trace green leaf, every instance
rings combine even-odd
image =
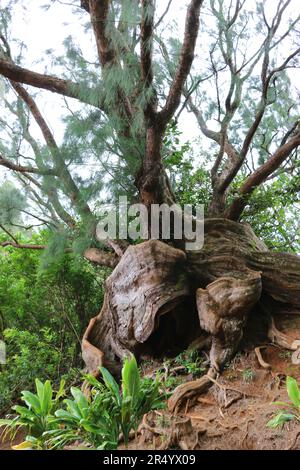
[[[74,398],[76,403],[81,411],[81,412],[85,414],[87,409],[89,408],[89,403],[87,399],[83,393],[80,389],[75,387],[71,387],[71,393]]]
[[[292,402],[294,406],[299,407],[300,405],[300,391],[298,387],[297,381],[293,378],[289,376],[288,376],[286,380],[286,383],[288,395]]]
[[[52,407],[52,401],[53,393],[51,384],[49,380],[47,380],[43,385],[37,378],[36,380],[36,386],[38,395],[40,402],[41,410],[44,416],[45,415],[50,414]]]
[[[132,354],[131,357],[125,359],[122,371],[122,388],[124,397],[128,396],[132,397],[133,404],[137,403],[139,399],[140,391],[141,386],[140,375],[135,357]]]
[[[60,382],[59,390],[57,392],[55,397],[55,401],[58,401],[61,397],[65,396],[65,386],[66,382],[63,378]]]
[[[80,420],[81,419],[83,418],[81,411],[75,401],[68,399],[64,400],[64,401],[67,405],[69,411],[72,416]]]
[[[102,374],[104,382],[106,386],[113,394],[118,404],[120,404],[121,403],[121,399],[120,394],[119,387],[117,383],[113,377],[106,368],[102,367],[100,367],[100,370]]]
[[[276,401],[277,402],[272,402],[271,405],[282,406],[290,406],[290,404],[286,402]]]
[[[281,412],[278,414],[273,418],[269,421],[268,420],[267,426],[270,428],[276,428],[281,425],[283,425],[287,422],[295,419],[296,417],[294,414]]]
[[[28,407],[33,408],[36,413],[40,414],[41,412],[41,405],[38,396],[34,394],[29,391],[22,391],[22,400],[26,403]]]
[[[8,426],[12,425],[14,421],[9,419],[0,419],[0,426]]]

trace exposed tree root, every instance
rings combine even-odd
[[[270,252],[255,235],[249,226],[224,219],[206,219],[204,246],[200,251],[185,252],[157,240],[152,240],[127,248],[113,272],[106,281],[106,293],[101,313],[91,321],[84,336],[82,346],[83,356],[89,371],[95,374],[101,364],[113,372],[120,370],[123,357],[130,351],[139,356],[154,355],[160,350],[164,354],[175,348],[182,350],[195,340],[191,346],[199,348],[211,345],[209,375],[177,387],[168,404],[170,410],[174,411],[183,401],[208,389],[217,375],[237,351],[248,317],[259,302],[262,307],[273,313],[300,313],[300,256]],[[277,329],[272,318],[268,334],[271,341],[293,351],[300,349],[299,344]],[[270,368],[257,349],[256,353],[262,368]],[[292,357],[296,364],[300,360],[298,352]]]
[[[290,446],[285,449],[287,450],[292,450],[294,449],[298,439],[300,435],[300,431],[298,431],[295,436],[293,440],[293,441]]]
[[[279,331],[276,327],[275,322],[273,317],[271,317],[271,322],[270,326],[268,330],[268,336],[269,338],[273,343],[278,345],[286,349],[293,350],[297,350],[298,348],[298,343],[290,337],[287,335]]]
[[[254,349],[258,361],[261,367],[263,367],[265,369],[269,370],[271,369],[271,365],[263,360],[261,352],[261,349],[264,347],[256,347],[255,350]]]
[[[183,401],[197,394],[200,394],[205,392],[209,389],[212,384],[211,378],[215,378],[217,376],[217,372],[213,369],[210,369],[206,375],[197,380],[187,382],[178,386],[174,391],[172,395],[168,401],[168,408],[170,412],[175,412],[175,410],[179,408]]]

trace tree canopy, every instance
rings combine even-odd
[[[16,12],[24,7],[24,18],[30,18],[31,7],[24,2],[7,1],[1,12],[0,72],[2,80],[0,163],[7,177],[17,188],[2,188],[1,224],[10,234],[5,242],[17,244],[7,217],[12,210],[23,215],[24,225],[45,225],[54,233],[60,233],[65,242],[61,244],[63,250],[70,248],[81,252],[90,247],[99,247],[93,230],[99,203],[115,201],[118,195],[125,194],[133,201],[137,200],[147,186],[152,167],[159,164],[170,183],[168,201],[179,199],[205,204],[208,216],[224,216],[233,220],[246,220],[260,229],[271,247],[298,250],[299,169],[298,148],[300,142],[298,94],[297,85],[299,78],[299,4],[291,0],[274,2],[268,1],[193,0],[182,6],[186,24],[178,23],[173,14],[175,2],[133,1],[90,0],[67,4],[55,0],[38,4],[44,21],[58,8],[66,14],[68,24],[74,25],[73,34],[66,36],[63,44],[64,54],[49,48],[42,57],[32,59],[24,38],[14,37]],[[194,121],[196,131],[191,143],[184,136],[187,119]],[[61,97],[55,101],[57,109],[51,122],[53,93]],[[156,194],[157,202],[163,202],[166,196]],[[39,39],[38,19],[35,39]],[[87,49],[87,36],[91,49]]]

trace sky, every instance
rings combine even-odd
[[[63,42],[66,37],[73,36],[80,44],[85,59],[89,61],[95,60],[95,43],[92,31],[84,32],[84,24],[88,22],[89,17],[79,9],[81,14],[74,14],[75,9],[69,4],[78,4],[79,0],[53,1],[51,7],[46,11],[41,8],[44,4],[50,3],[46,0],[17,0],[14,6],[14,13],[11,25],[11,37],[23,41],[26,45],[26,49],[23,54],[22,65],[33,70],[60,76],[62,72],[58,66],[53,64],[52,60],[55,56],[64,54]],[[42,91],[37,94],[37,101],[40,108],[57,141],[61,142],[64,130],[61,118],[67,112],[63,98],[47,91]],[[177,26],[173,33],[178,39],[183,37],[185,14],[188,1],[173,0],[172,5],[165,19],[165,28],[176,20]],[[183,112],[179,124],[182,134],[181,138],[182,142],[194,139],[200,135],[198,126],[194,117],[191,113]],[[196,67],[201,71],[203,51],[205,48],[203,32],[200,30],[195,62]],[[265,0],[267,16],[271,16],[279,2],[275,0]],[[157,18],[165,11],[169,0],[158,0],[157,5]],[[201,14],[202,24],[208,25],[212,22],[210,16],[203,10]],[[75,110],[79,105],[75,100],[67,99],[71,109]],[[292,7],[299,12],[300,0],[292,0]],[[32,123],[33,134],[40,137],[40,131],[36,125]],[[247,0],[247,5],[251,8],[255,8],[257,0]],[[11,0],[0,0],[0,7],[6,7]],[[254,49],[257,44],[257,39],[253,36],[250,48]],[[290,71],[294,75],[300,84],[300,76],[299,71]],[[0,178],[7,174],[6,169],[0,168]],[[54,53],[47,56],[44,52],[49,49],[53,49]],[[17,45],[12,44],[13,52],[17,53]],[[216,129],[216,122],[210,122],[210,126]],[[287,43],[286,55],[289,51],[289,44]],[[224,88],[229,84],[224,83]],[[86,170],[82,169],[83,175]],[[210,90],[204,92],[209,94]]]
[[[59,77],[59,69],[49,65],[49,56],[45,57],[45,50],[53,49],[56,55],[64,55],[63,41],[68,36],[74,36],[79,43],[87,61],[95,61],[95,43],[92,31],[83,33],[84,23],[88,22],[89,18],[88,14],[82,13],[82,19],[77,15],[72,14],[73,9],[69,3],[79,3],[79,0],[55,2],[49,10],[45,11],[40,7],[48,2],[45,0],[31,0],[24,2],[26,8],[22,6],[23,1],[18,2],[14,9],[15,14],[12,22],[11,37],[20,39],[26,44],[27,48],[23,61],[23,66],[42,73],[51,73],[54,69]],[[58,141],[62,139],[64,129],[60,122],[62,108],[64,104],[61,98],[46,91],[39,98],[39,103]],[[178,26],[178,34],[183,37],[184,18],[187,1],[175,0],[167,18],[168,22],[176,19]],[[187,140],[196,136],[199,130],[195,121],[192,116],[190,122],[181,127],[184,134],[183,139]],[[168,4],[168,0],[158,0],[157,5],[157,16],[159,17]],[[0,0],[0,5],[6,6],[10,0]],[[76,100],[68,100],[72,107],[77,105]]]

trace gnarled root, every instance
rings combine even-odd
[[[290,350],[295,351],[299,348],[299,344],[298,340],[295,340],[287,335],[279,331],[276,327],[273,317],[271,317],[270,324],[268,331],[268,337],[272,342],[273,343]]]
[[[170,412],[175,412],[179,408],[183,401],[194,396],[194,395],[198,395],[207,391],[213,383],[210,378],[217,378],[217,371],[211,368],[206,375],[197,380],[187,382],[178,386],[174,391],[172,395],[168,401],[168,408]]]
[[[260,273],[249,270],[239,273],[240,278],[228,277],[223,277],[209,284],[205,289],[197,289],[197,303],[200,325],[204,330],[212,335],[212,344],[210,355],[211,367],[219,372],[226,362],[231,359],[239,344],[243,334],[243,329],[247,319],[248,314],[252,308],[259,300],[261,293],[261,278]]]

